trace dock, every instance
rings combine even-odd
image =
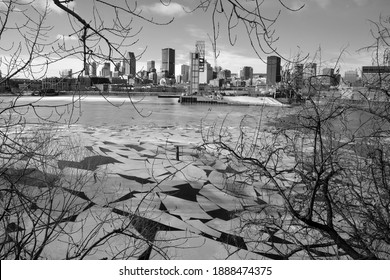
[[[248,97],[244,96],[230,97],[224,97],[224,99],[214,99],[208,98],[201,96],[180,96],[179,103],[184,104],[204,104],[223,105],[246,106],[275,106],[277,107],[288,106],[290,105],[284,104],[273,98],[269,97]]]
[[[224,105],[228,105],[228,103],[224,101],[219,100],[215,100],[207,98],[195,96],[181,96],[179,100],[180,103],[183,104],[207,104]]]
[[[178,95],[168,95],[170,94],[166,95],[159,94],[158,97],[159,98],[179,98],[182,96]]]

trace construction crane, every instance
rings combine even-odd
[[[197,53],[199,58],[199,72],[204,72],[205,56],[205,42],[203,41],[196,41],[196,44],[195,53]]]
[[[205,59],[204,61],[205,53],[205,42],[203,41],[197,41],[195,47],[195,52],[191,53],[191,57],[190,78],[190,82],[189,95],[195,95],[199,93],[199,73],[204,71],[204,67]]]

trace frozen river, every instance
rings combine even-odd
[[[71,182],[77,174],[83,174],[86,181],[71,186],[76,189],[54,198],[61,202],[65,198],[75,202],[77,211],[70,213],[73,218],[60,223],[63,229],[42,252],[42,258],[54,259],[73,258],[100,259],[104,258],[133,259],[276,259],[294,249],[294,244],[284,239],[284,229],[276,230],[272,228],[263,230],[250,222],[278,215],[278,206],[283,205],[283,199],[268,183],[246,175],[242,165],[197,149],[207,131],[214,131],[234,139],[240,134],[239,126],[251,130],[261,123],[261,133],[255,135],[272,142],[271,126],[280,119],[293,114],[299,108],[251,106],[207,105],[180,105],[176,98],[136,97],[131,102],[128,98],[116,97],[105,98],[88,96],[78,100],[68,96],[44,97],[24,97],[16,101],[17,106],[25,104],[30,105],[15,108],[15,117],[22,116],[32,125],[47,120],[60,124],[55,139],[66,139],[70,134],[74,139],[75,147],[66,148],[53,165]],[[95,242],[98,237],[113,230],[115,226],[120,226],[125,222],[129,224],[124,229],[127,234],[139,238],[128,238],[116,233],[95,250],[89,251],[77,244],[88,244],[82,232],[88,233],[89,242]],[[5,108],[13,99],[5,97],[0,107]],[[360,117],[358,111],[349,117],[357,123]],[[293,258],[302,259],[309,257],[298,252]],[[36,190],[35,182],[28,182],[26,187]],[[26,160],[26,167],[34,162]],[[177,156],[178,146],[180,150],[180,160]],[[23,165],[25,159],[21,159],[18,165]]]
[[[263,121],[273,120],[278,116],[289,112],[294,109],[283,107],[243,106],[219,105],[183,105],[179,103],[177,98],[159,98],[155,96],[133,97],[131,100],[126,97],[110,97],[106,99],[102,97],[92,96],[83,97],[79,99],[67,96],[41,98],[35,97],[23,97],[18,100],[18,104],[33,102],[36,107],[34,112],[30,106],[28,110],[24,108],[17,110],[25,116],[27,122],[40,122],[38,116],[42,119],[47,118],[54,120],[59,120],[60,123],[76,123],[83,126],[107,126],[111,127],[120,126],[148,126],[152,125],[159,126],[198,126],[203,118],[206,122],[222,119],[228,116],[228,120],[226,124],[229,126],[238,126],[243,116],[248,115],[256,117],[258,119],[261,117]],[[56,109],[43,107],[45,105],[53,106],[58,105],[64,105]],[[10,98],[5,98],[3,105],[11,100]]]
[[[31,104],[30,106],[17,109],[16,117],[22,115],[34,129],[41,127],[32,125],[46,119],[62,124],[55,137],[61,141],[61,137],[71,135],[76,145],[65,150],[55,164],[69,180],[81,172],[89,179],[83,184],[74,185],[75,191],[56,197],[60,202],[65,198],[77,202],[77,208],[82,210],[72,214],[73,220],[60,225],[65,229],[42,252],[42,258],[60,259],[77,254],[81,247],[71,247],[75,239],[78,245],[85,241],[81,231],[90,232],[88,236],[98,236],[111,230],[113,225],[128,221],[129,226],[124,229],[132,234],[136,232],[141,238],[130,239],[117,234],[86,256],[87,259],[113,258],[150,259],[266,259],[271,249],[256,241],[260,236],[239,226],[247,214],[261,205],[278,202],[281,198],[262,189],[259,183],[251,184],[233,168],[239,168],[202,153],[193,147],[202,143],[202,133],[214,123],[223,123],[227,133],[233,137],[238,135],[238,128],[244,115],[254,116],[242,125],[254,127],[258,121],[275,120],[286,108],[251,106],[205,105],[180,105],[176,98],[138,97],[132,100],[120,97],[112,97],[107,100],[100,97],[88,97],[75,101],[70,96],[46,97],[48,98],[24,97],[18,100],[16,105]],[[2,108],[13,100],[4,98]],[[180,160],[176,153],[176,147],[180,147]],[[101,228],[96,227],[97,221],[101,221]],[[80,227],[82,231],[73,230]],[[34,185],[27,186],[34,189]]]

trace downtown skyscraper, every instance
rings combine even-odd
[[[128,52],[126,57],[127,58],[123,59],[124,70],[124,74],[130,77],[133,77],[133,79],[136,75],[136,60],[135,56],[133,52]]]
[[[281,81],[281,58],[277,56],[268,56],[267,59],[267,85],[277,85],[275,84]]]
[[[94,60],[94,62],[92,62],[91,67],[91,75],[92,77],[96,77],[97,75],[97,64]]]
[[[189,80],[190,66],[188,65],[181,65],[181,72],[182,78],[184,83],[187,83]]]
[[[155,69],[155,61],[153,60],[149,60],[151,61],[147,61],[147,67],[146,71],[148,72],[152,72],[153,69]]]
[[[170,78],[175,78],[175,50],[170,48],[164,48],[166,49],[162,49],[162,61],[161,72],[165,74],[165,77]]]

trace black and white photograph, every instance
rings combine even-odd
[[[325,267],[335,266],[318,277],[337,277],[336,268],[348,267],[355,279],[368,279],[370,270],[379,272],[389,265],[390,253],[390,0],[65,0],[0,0],[0,257],[5,279],[24,277],[38,278],[44,269],[53,266],[57,272],[43,279],[69,279],[72,266],[94,265],[98,279],[149,278],[205,279],[258,278],[286,279],[282,275],[309,280]],[[288,273],[282,266],[293,264],[300,268]],[[70,260],[88,260],[92,262],[67,262]],[[80,277],[88,278],[87,268]],[[105,267],[113,266],[110,272]]]

